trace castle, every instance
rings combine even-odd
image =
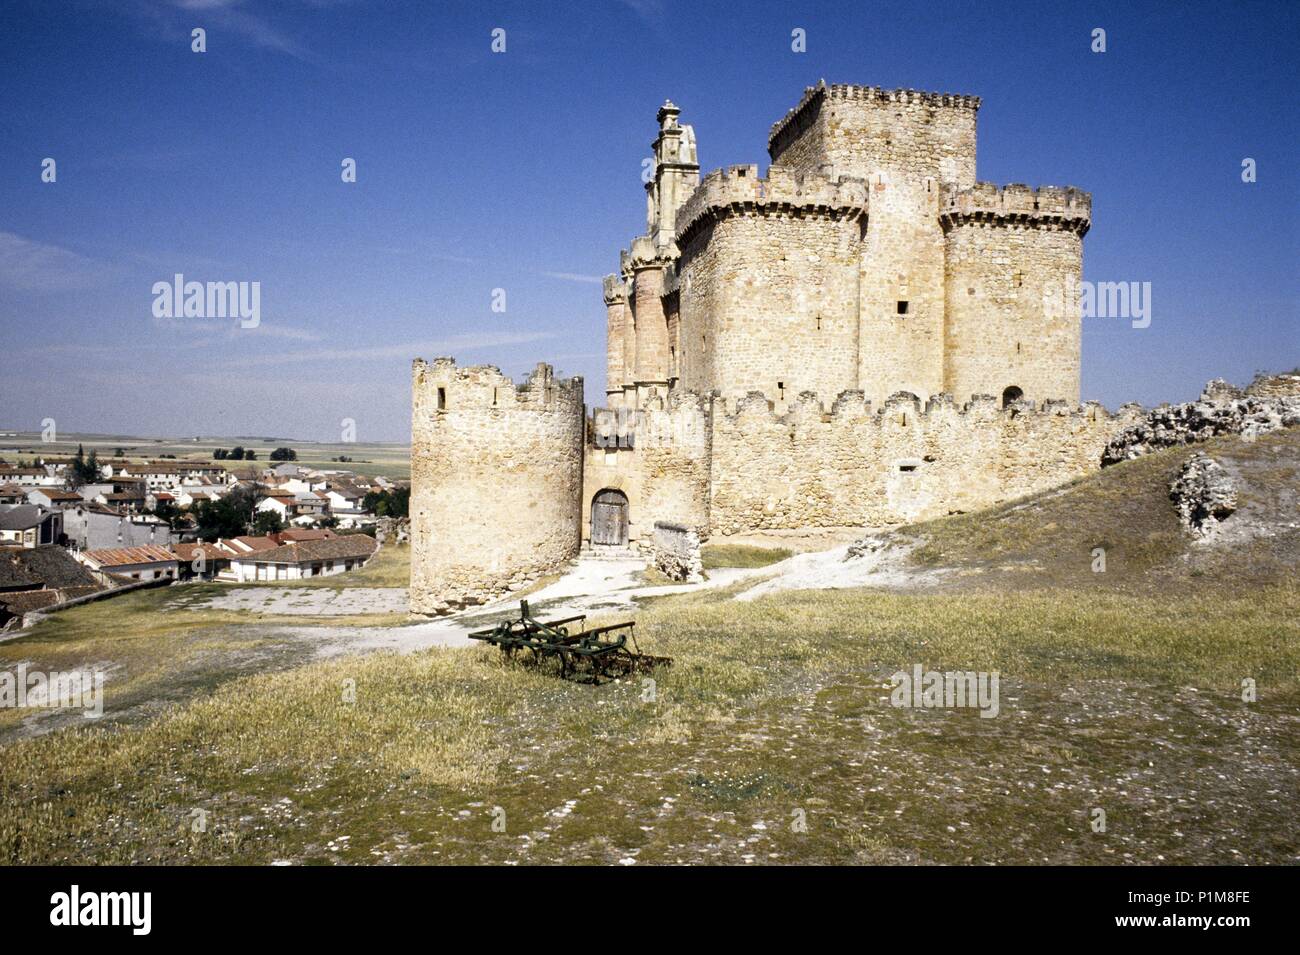
[[[585,416],[581,378],[558,382],[544,364],[520,387],[492,368],[458,368],[451,359],[415,363],[413,393],[412,610],[433,614],[488,599],[560,566],[583,546],[636,546],[660,520],[692,527],[703,537],[762,529],[883,525],[983,507],[1065,482],[1098,466],[1102,447],[1126,421],[1093,403],[1079,406],[1081,316],[1078,309],[1049,307],[1055,290],[1072,288],[1081,275],[1082,241],[1091,224],[1091,196],[1070,187],[997,186],[976,181],[976,97],[821,83],[770,129],[768,177],[752,165],[730,166],[701,177],[694,131],[670,101],[659,109],[652,175],[646,183],[647,229],[622,252],[619,272],[603,280],[607,322],[607,406]]]

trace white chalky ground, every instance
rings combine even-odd
[[[713,570],[703,583],[645,586],[640,576],[646,565],[642,559],[578,559],[560,579],[526,597],[542,619],[587,614],[635,614],[638,598],[722,587],[753,580],[753,585],[741,590],[736,599],[749,600],[780,590],[880,586],[898,588],[922,584],[930,576],[903,568],[900,548],[889,548],[846,562],[846,546],[800,554],[763,568]],[[467,633],[488,626],[518,607],[518,597],[510,597],[442,619],[390,627],[343,627],[321,626],[277,628],[278,632],[299,642],[315,644],[319,657],[379,651],[411,652],[432,647],[461,647],[473,644]],[[405,612],[407,591],[401,588],[291,588],[233,587],[196,605],[202,608],[250,611],[278,615],[331,616]]]

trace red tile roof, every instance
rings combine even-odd
[[[83,551],[82,556],[100,567],[117,566],[163,562],[176,562],[178,559],[176,555],[164,548],[152,544],[137,547],[117,548]]]

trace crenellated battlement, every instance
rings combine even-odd
[[[678,217],[679,227],[678,242],[683,248],[706,222],[729,215],[761,215],[798,213],[803,216],[819,215],[837,219],[865,216],[868,208],[867,183],[861,179],[843,176],[833,179],[813,174],[801,175],[773,166],[767,178],[760,178],[756,164],[721,167],[706,175],[683,207]]]
[[[1092,421],[1109,422],[1129,419],[1132,415],[1127,408],[1113,414],[1097,402],[1091,401],[1076,405],[1062,400],[1017,401],[1003,407],[994,395],[972,394],[969,401],[958,404],[949,393],[936,394],[924,401],[910,392],[896,392],[885,399],[877,410],[861,390],[845,390],[835,398],[829,409],[817,394],[809,391],[801,392],[794,400],[783,403],[771,400],[761,391],[752,391],[738,398],[713,397],[714,414],[717,419],[732,422],[762,420],[776,424],[789,425],[812,420],[858,419],[871,418],[880,423],[895,419],[902,413],[923,424],[931,418],[956,416],[980,420],[983,424],[994,418],[1010,421],[1019,418],[1033,417],[1044,418],[1069,416]]]
[[[940,198],[940,221],[945,231],[958,224],[1018,225],[1032,223],[1037,226],[1048,225],[1076,232],[1081,236],[1087,233],[1091,223],[1091,195],[1074,187],[1044,186],[1035,189],[1023,184],[1010,184],[1003,186],[980,181],[973,187],[961,190],[944,184]]]
[[[459,367],[453,357],[439,357],[430,362],[420,359],[413,361],[413,405],[417,416],[468,410],[557,410],[583,406],[583,378],[556,379],[550,364],[538,363],[525,382],[519,385],[497,367],[489,365]]]
[[[604,301],[607,306],[626,302],[628,297],[628,290],[625,282],[617,274],[606,274],[602,281]]]
[[[975,395],[960,405],[944,392],[923,401],[911,392],[893,392],[876,410],[860,389],[839,393],[829,410],[816,394],[805,391],[785,407],[770,401],[760,391],[731,402],[716,397],[712,416],[710,528],[714,534],[827,526],[877,526],[978,509],[1056,486],[1098,468],[1104,446],[1134,418],[1132,408],[1113,415],[1096,403],[1076,405],[1061,401],[1001,403],[991,395]]]
[[[920,91],[908,88],[888,89],[879,87],[848,84],[826,84],[823,78],[816,86],[807,86],[799,102],[771,127],[768,140],[769,152],[774,158],[787,144],[789,139],[798,135],[807,119],[807,115],[820,108],[824,102],[857,102],[887,106],[921,106],[931,108],[947,108],[978,111],[981,101],[979,97],[965,94]]]

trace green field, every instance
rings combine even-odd
[[[28,462],[36,455],[62,456],[75,454],[78,446],[83,446],[86,453],[95,450],[100,458],[112,458],[118,448],[124,450],[128,459],[141,461],[157,459],[165,455],[175,455],[177,459],[213,461],[212,453],[216,448],[229,449],[237,445],[257,452],[255,461],[219,461],[234,468],[248,466],[264,467],[276,463],[270,460],[270,452],[281,446],[292,447],[298,454],[297,463],[316,468],[350,470],[364,475],[406,479],[410,477],[410,447],[402,444],[348,443],[333,444],[272,437],[249,437],[143,438],[134,436],[67,433],[60,433],[56,442],[43,442],[39,432],[21,432],[0,437],[0,456],[11,463]],[[333,459],[342,456],[353,458],[351,462],[339,462]]]

